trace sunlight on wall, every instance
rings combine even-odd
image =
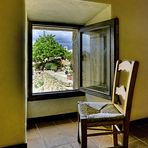
[[[109,6],[96,15],[96,16],[87,22],[86,25],[88,25],[96,23],[107,20],[111,19],[111,5],[109,5]]]

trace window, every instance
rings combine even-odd
[[[29,39],[28,62],[29,62],[28,66],[29,70],[28,77],[28,96],[30,100],[39,99],[67,97],[72,97],[73,95],[77,96],[85,94],[79,91],[79,79],[78,74],[79,76],[78,61],[78,30],[79,26],[74,27],[72,26],[67,26],[54,24],[50,25],[45,23],[30,22],[29,25],[30,31],[29,35]]]
[[[111,94],[112,84],[114,70],[114,66],[115,61],[118,57],[118,20],[116,19],[107,21],[85,27],[76,25],[69,26],[61,24],[51,24],[35,22],[29,22],[28,51],[28,96],[29,100],[45,99],[54,98],[61,98],[77,96],[82,95],[86,92],[95,95],[107,98],[110,98]]]
[[[111,97],[112,84],[114,71],[115,64],[114,66],[115,61],[118,57],[118,20],[116,19],[112,19],[114,20],[111,20],[100,23],[93,25],[88,26],[80,30],[81,46],[81,61],[80,59],[81,65],[81,90],[91,94],[107,98]]]
[[[78,89],[78,85],[75,85],[78,83],[73,83],[73,75],[75,75],[73,68],[75,63],[73,61],[72,37],[74,32],[74,30],[66,29],[68,30],[61,30],[61,28],[53,27],[35,26],[34,24],[32,31],[33,42],[32,47],[32,69],[33,73],[32,77],[32,92],[35,93],[51,92],[58,91],[64,91],[69,90]]]

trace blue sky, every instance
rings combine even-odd
[[[53,30],[55,31],[51,30],[43,30],[33,29],[33,44],[37,38],[41,35],[43,35],[43,32],[45,32],[45,34],[50,34],[55,35],[55,37],[56,41],[64,47],[65,46],[69,47],[68,48],[68,49],[72,49],[72,32],[70,31],[58,31],[60,30],[57,31]]]

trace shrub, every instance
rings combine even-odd
[[[42,63],[36,63],[32,66],[36,69],[34,70],[42,70],[44,66],[43,67]]]
[[[46,63],[45,66],[46,71],[47,70],[51,70],[51,63]]]
[[[46,70],[50,70],[57,71],[58,67],[56,63],[46,63],[45,68]]]

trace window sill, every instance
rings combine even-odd
[[[60,92],[46,93],[36,93],[32,95],[31,94],[28,98],[28,101],[39,101],[43,100],[58,99],[68,98],[80,96],[85,96],[85,93],[79,90],[74,90],[72,91],[66,91]]]
[[[104,93],[101,91],[99,91],[87,88],[80,88],[80,91],[88,94],[96,96],[102,98],[106,99],[111,100],[111,94],[105,93],[104,91]]]

